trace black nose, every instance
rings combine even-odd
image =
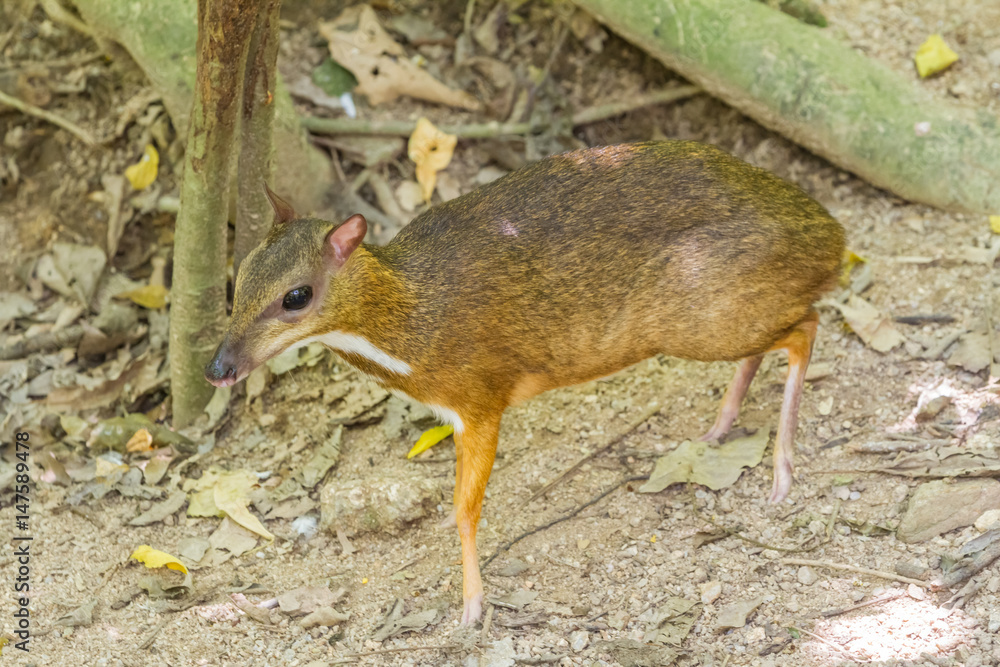
[[[223,387],[232,385],[236,382],[237,372],[235,361],[232,354],[223,343],[217,350],[212,360],[206,367],[205,372],[205,376],[208,382],[218,387]]]

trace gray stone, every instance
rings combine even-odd
[[[797,571],[796,575],[798,582],[809,587],[818,580],[818,576],[812,568],[808,566],[801,566]]]
[[[575,631],[570,634],[570,645],[573,651],[577,652],[581,651],[588,646],[590,638],[588,632],[584,630]]]
[[[384,530],[394,534],[408,524],[429,514],[443,498],[442,481],[424,478],[409,474],[373,480],[353,481],[333,480],[324,487],[321,493],[321,506],[322,524],[324,528],[339,528],[355,533]]]
[[[987,510],[1000,506],[1000,482],[992,479],[979,479],[949,483],[937,480],[922,484],[915,491],[897,530],[897,538],[906,543],[922,542],[957,528],[972,525],[981,514]]]

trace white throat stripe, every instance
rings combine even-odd
[[[373,344],[363,337],[339,331],[335,331],[309,339],[309,341],[317,341],[335,350],[360,356],[398,375],[409,375],[412,369],[409,364],[388,354],[374,346]]]

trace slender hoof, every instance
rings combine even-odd
[[[439,528],[453,528],[457,526],[456,515],[456,509],[453,508],[449,513],[438,525]]]
[[[468,626],[472,625],[481,620],[482,614],[483,594],[479,593],[471,598],[465,600],[462,620],[462,624]]]
[[[727,432],[729,430],[722,428],[717,424],[697,439],[704,442],[721,439]]]
[[[775,466],[772,490],[769,499],[770,503],[778,503],[782,501],[787,497],[792,485],[792,467],[790,463],[786,462],[780,462]]]

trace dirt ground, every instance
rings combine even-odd
[[[218,432],[199,441],[205,451],[184,466],[179,458],[151,496],[80,498],[85,482],[58,483],[36,474],[31,511],[31,653],[4,648],[1,661],[26,665],[485,665],[542,664],[581,665],[826,666],[843,665],[1000,665],[1000,574],[995,565],[976,575],[953,609],[945,605],[962,585],[935,591],[897,579],[932,580],[943,575],[962,546],[985,529],[968,525],[918,543],[904,543],[893,534],[922,479],[870,470],[891,465],[893,455],[858,453],[858,447],[906,435],[992,455],[1000,436],[1000,401],[986,374],[951,363],[956,335],[994,326],[997,279],[991,264],[967,262],[965,248],[989,248],[995,239],[984,216],[954,214],[906,203],[808,153],[705,94],[578,128],[574,137],[588,146],[660,137],[706,141],[801,185],[847,228],[850,249],[867,260],[872,278],[862,297],[889,317],[946,314],[949,318],[894,325],[906,340],[887,353],[876,352],[846,327],[839,309],[825,303],[813,358],[817,376],[806,384],[797,439],[796,480],[789,499],[775,506],[766,501],[772,478],[769,457],[721,491],[680,484],[650,495],[637,490],[657,458],[708,429],[735,366],[654,358],[603,380],[547,393],[506,412],[478,539],[484,578],[488,606],[486,626],[462,628],[458,535],[437,525],[449,511],[455,456],[450,439],[411,461],[405,454],[425,425],[392,398],[345,425],[338,461],[322,482],[297,494],[301,515],[264,520],[276,540],[235,557],[192,566],[193,591],[176,601],[153,600],[135,587],[151,572],[127,558],[142,543],[176,554],[183,539],[212,537],[221,521],[175,513],[148,526],[129,526],[133,518],[210,468],[253,471],[269,491],[300,469],[332,432],[331,418],[344,394],[371,401],[372,387],[331,354],[277,377],[251,402],[239,397]],[[7,160],[0,159],[0,244],[11,254],[0,267],[0,291],[25,291],[24,257],[33,259],[57,240],[101,245],[106,225],[100,178],[136,161],[148,134],[136,128],[109,145],[87,150],[67,133],[8,110],[0,114]],[[1000,7],[986,0],[961,2],[828,0],[819,3],[836,35],[905,76],[914,78],[911,56],[927,35],[938,32],[962,55],[950,71],[918,84],[935,94],[1000,114]],[[598,55],[570,35],[551,71],[564,104],[580,107],[668,84],[675,76],[613,35]],[[143,87],[142,77],[124,64],[98,58],[83,63],[86,92],[57,92],[49,109],[95,128]],[[50,76],[65,76],[55,61],[97,52],[93,42],[35,11],[19,23],[0,66],[47,61]],[[305,585],[344,591],[333,606],[349,619],[305,630],[295,618],[276,611],[259,622],[233,606],[232,593],[259,604]],[[380,531],[330,518],[332,499],[377,493],[396,480],[410,500],[408,520],[379,516]],[[123,238],[118,268],[137,281],[151,274],[149,260],[168,239],[172,215],[153,211],[140,217]],[[287,6],[281,68],[290,71],[322,50],[313,21],[338,15],[340,3]],[[785,370],[784,358],[769,354],[750,390],[738,426],[747,431],[776,428]],[[518,43],[511,57],[542,68],[558,35],[557,23],[523,8],[524,21],[501,38]],[[495,142],[461,141],[449,172],[466,192],[498,164]],[[4,404],[4,445],[18,427],[56,447],[42,398],[33,411]],[[478,118],[403,99],[378,108],[379,118],[428,116],[475,123]],[[0,559],[4,591],[0,633],[11,633],[17,563],[7,546]],[[655,401],[659,412],[536,499],[534,493],[582,458],[618,438]],[[662,610],[675,597],[696,604],[678,644],[670,647],[655,630],[686,625]],[[465,2],[448,2],[428,14],[446,33],[459,34]],[[414,630],[375,640],[398,599],[400,613],[414,622]],[[1,491],[0,534],[9,542],[16,513],[10,488]],[[80,444],[53,449],[84,465],[94,457]],[[782,562],[801,559],[874,570],[880,574]],[[95,600],[90,623],[59,620]],[[176,177],[167,169],[158,184],[164,194],[176,193]],[[76,373],[94,368],[68,353],[62,362]],[[399,12],[416,11],[423,2],[390,3]],[[742,606],[746,622],[721,623]],[[110,412],[69,409],[87,420]],[[941,412],[930,414],[925,406],[943,395]],[[0,361],[0,378],[16,366]]]

